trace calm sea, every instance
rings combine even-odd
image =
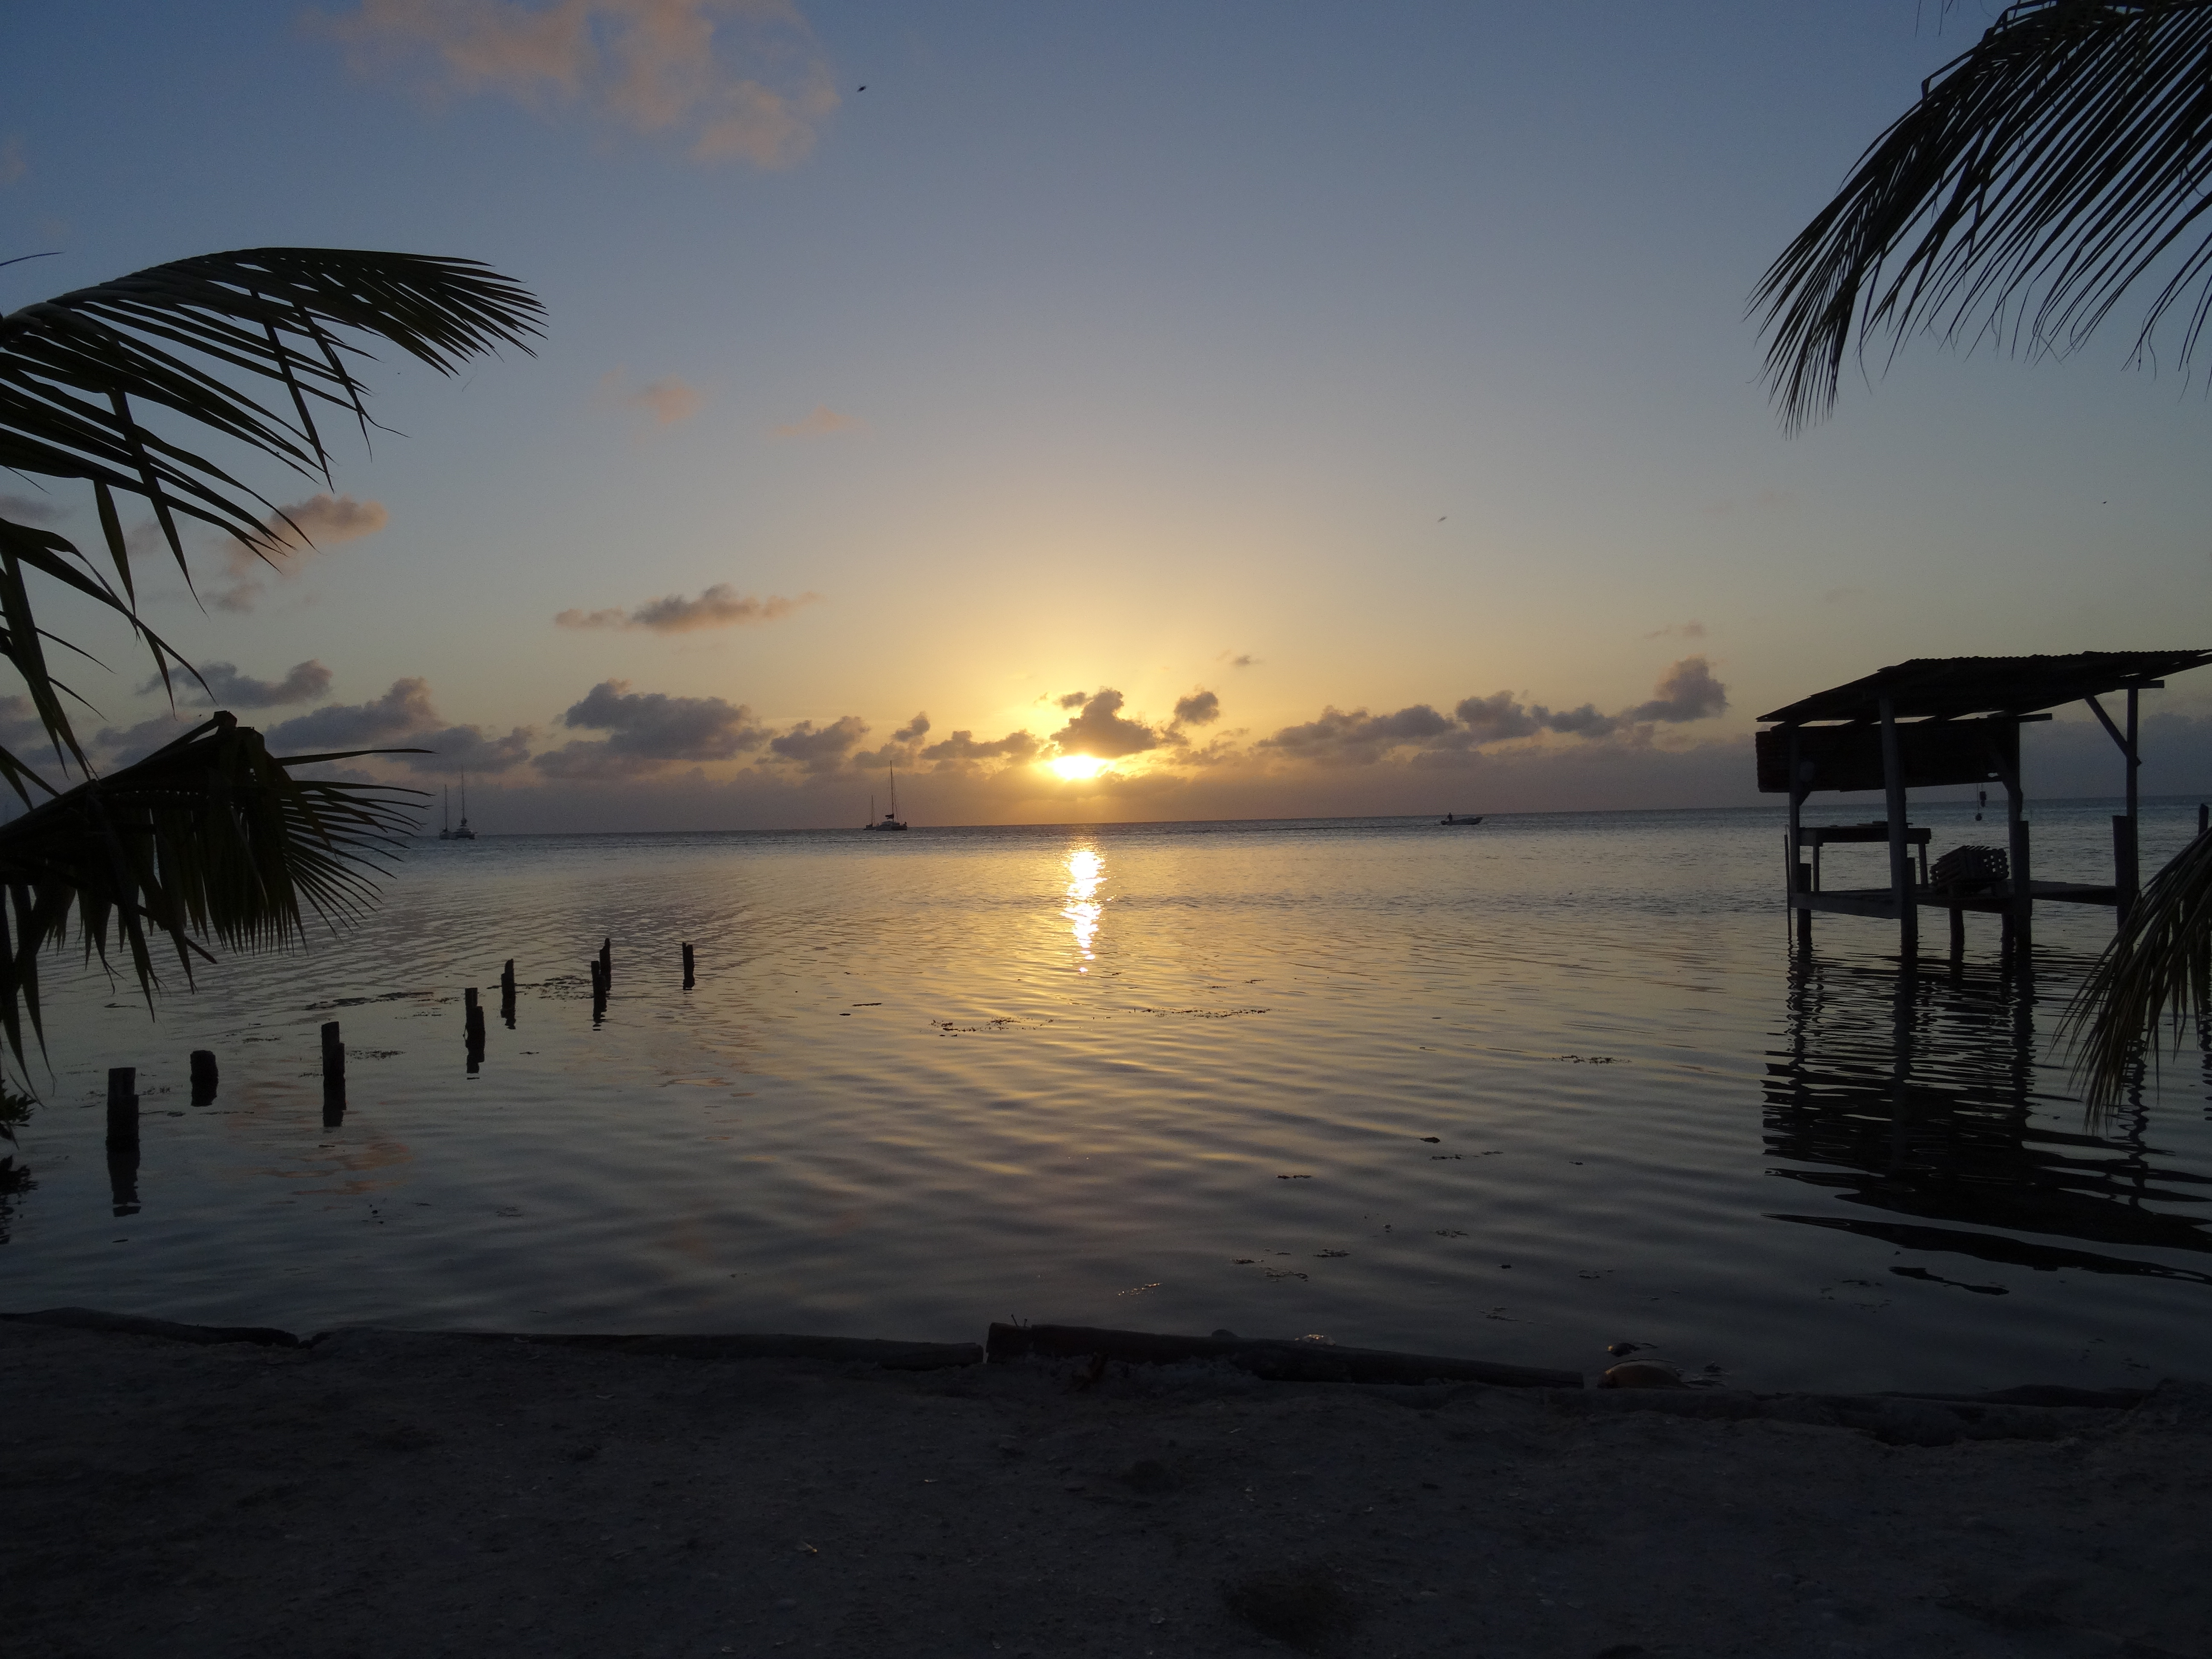
[[[1472,830],[1399,820],[771,835],[515,837],[415,844],[364,927],[292,955],[226,961],[146,1008],[133,988],[54,962],[42,1096],[0,1186],[0,1308],[78,1304],[212,1322],[617,1330],[775,1330],[965,1340],[994,1318],[1273,1334],[1597,1370],[1622,1340],[1743,1387],[1860,1388],[2125,1383],[2212,1370],[2212,1080],[2194,1045],[2102,1123],[2087,1121],[2051,1040],[2059,1011],[2112,924],[2109,911],[2043,911],[2032,979],[2000,971],[1995,919],[1975,917],[1958,972],[1932,914],[1920,971],[1901,978],[1889,927],[1824,917],[1809,960],[1792,954],[1780,906],[1779,815],[1747,811],[1496,817]],[[2109,802],[2036,807],[2038,875],[2093,878],[2109,866]],[[102,1150],[105,1068],[135,1064],[145,1114],[136,1208],[117,1203]],[[325,1122],[317,1032],[341,1020],[350,1077],[342,1123]],[[2146,809],[2146,869],[2194,831],[2193,802]],[[1963,808],[1925,807],[1937,848],[2003,836]],[[1830,850],[1828,884],[1882,883],[1880,848]],[[483,988],[490,1037],[473,1073],[464,1052],[463,991]],[[219,1056],[218,1097],[191,1104],[187,1054]],[[612,999],[595,1018],[587,964],[612,939]],[[508,1021],[495,988],[507,957],[522,984]],[[697,946],[697,985],[683,988],[679,945]]]

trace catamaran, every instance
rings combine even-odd
[[[876,818],[872,794],[870,799],[869,822],[863,827],[866,830],[878,831],[905,831],[908,825],[898,818],[896,795],[896,775],[894,767],[890,769],[890,807],[879,821]]]
[[[461,782],[461,817],[459,826],[451,831],[450,839],[472,841],[477,838],[477,834],[470,826],[467,811],[465,776],[464,773]]]

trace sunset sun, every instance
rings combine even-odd
[[[1096,757],[1079,754],[1061,756],[1048,763],[1049,768],[1060,779],[1073,781],[1086,780],[1095,776],[1107,766],[1106,762]]]

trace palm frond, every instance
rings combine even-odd
[[[137,417],[135,404],[167,410],[328,483],[330,455],[311,412],[319,403],[351,415],[365,434],[372,423],[350,360],[366,357],[353,335],[380,337],[442,374],[505,344],[525,351],[541,330],[543,306],[523,288],[472,260],[339,249],[261,248],[181,259],[0,315],[0,466],[43,476],[78,478],[145,499],[180,568],[185,558],[174,518],[193,517],[268,555],[284,544],[268,521],[273,504],[207,459],[167,439]],[[125,564],[118,532],[110,532],[112,551]]]
[[[272,758],[258,732],[222,713],[141,762],[81,784],[0,827],[0,1028],[20,1065],[26,1020],[40,1038],[37,957],[76,933],[88,953],[106,963],[111,945],[126,953],[131,970],[148,995],[158,980],[153,946],[166,939],[188,981],[194,957],[213,959],[198,938],[211,938],[230,951],[282,947],[301,940],[309,914],[333,926],[355,917],[374,896],[374,870],[414,821],[406,799],[423,793],[390,786],[297,778],[289,769],[343,756]]]
[[[2074,996],[2058,1030],[2061,1039],[2074,1045],[2076,1073],[2090,1109],[2099,1111],[2119,1100],[2132,1066],[2146,1049],[2155,1058],[2163,1030],[2170,1030],[2177,1048],[2188,1026],[2204,1020],[2212,991],[2212,842],[2209,835],[2198,836],[2147,884],[2124,922]]]
[[[1993,337],[2015,349],[2065,350],[2079,344],[2137,282],[2166,272],[2136,335],[2138,361],[2161,321],[2193,293],[2179,346],[2185,367],[2212,313],[2212,233],[2202,226],[2212,194],[2212,0],[2027,0],[2003,9],[1976,46],[1930,77],[1918,102],[1869,146],[1840,192],[1771,265],[1750,300],[1770,337],[1764,374],[1787,427],[1796,430],[1832,410],[1850,343],[1887,333],[1893,351],[1912,332],[1939,330],[1947,338]]]

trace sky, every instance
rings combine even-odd
[[[543,298],[545,338],[445,379],[387,350],[367,375],[386,434],[341,447],[332,483],[241,465],[313,538],[272,568],[202,536],[190,587],[149,548],[145,612],[279,752],[419,744],[438,752],[368,765],[418,787],[466,781],[477,827],[495,831],[857,825],[896,768],[901,813],[915,823],[1034,823],[1750,804],[1757,714],[1904,658],[2212,644],[2212,410],[2203,376],[2129,368],[2130,312],[2064,361],[1917,343],[1850,374],[1832,419],[1790,436],[1766,396],[1749,290],[1869,143],[1991,14],[1923,0],[1651,3],[776,4],[775,0],[395,0],[0,4],[0,257],[53,253],[0,269],[0,310],[192,253],[276,244],[397,249],[479,258]],[[78,676],[104,763],[130,759],[205,714],[204,697],[169,703],[114,630],[42,596],[43,617],[107,665]],[[2212,674],[2147,698],[2146,791],[2212,791]],[[2116,792],[2117,757],[2081,711],[2029,734],[2030,788],[2045,795]],[[98,543],[88,501],[0,475],[0,510]],[[24,708],[0,702],[0,743],[21,744]]]

